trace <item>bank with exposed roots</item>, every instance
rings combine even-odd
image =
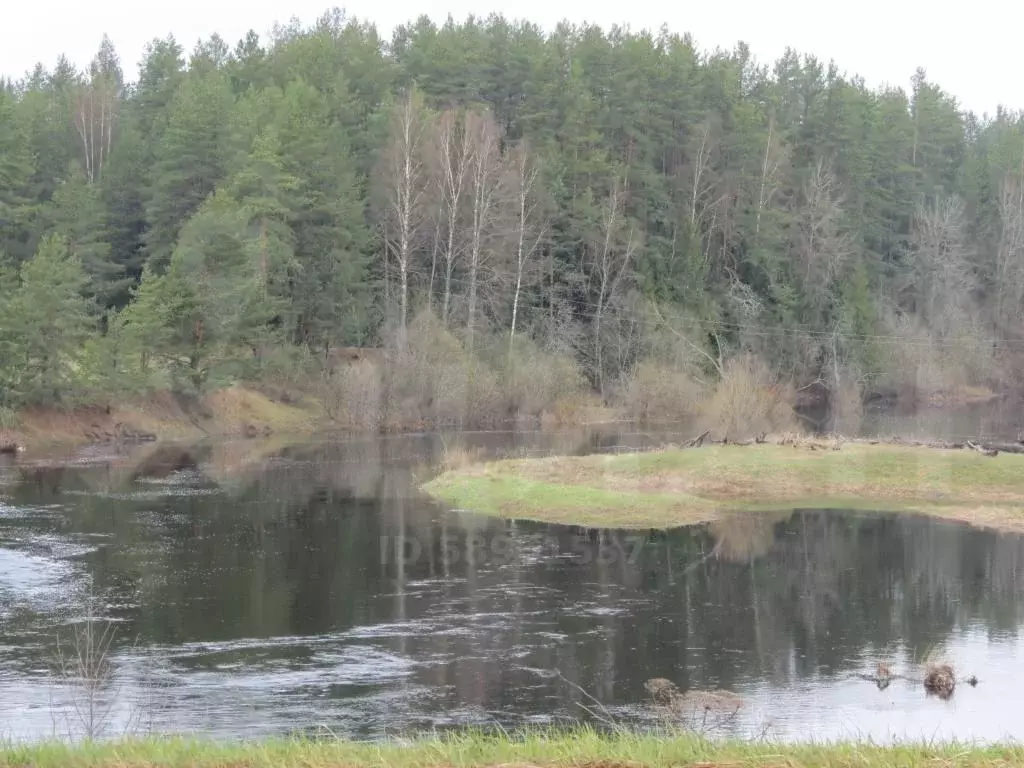
[[[784,439],[744,445],[716,444],[626,454],[505,460],[472,465],[444,473],[422,486],[428,494],[452,507],[490,515],[596,527],[633,528],[663,528],[712,521],[735,512],[802,507],[917,512],[1004,530],[1024,532],[1024,455],[980,444],[907,444],[835,440]]]

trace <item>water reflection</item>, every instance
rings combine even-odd
[[[260,735],[326,726],[334,733],[367,738],[406,729],[470,723],[511,725],[589,719],[595,697],[615,719],[651,724],[645,680],[666,677],[684,689],[729,689],[749,703],[731,726],[738,735],[760,732],[767,722],[777,738],[869,736],[992,738],[1024,734],[1006,703],[1024,683],[1024,669],[1014,657],[1024,609],[1024,539],[919,518],[802,510],[732,517],[707,526],[664,532],[597,531],[490,519],[441,510],[413,491],[441,454],[440,437],[415,436],[303,446],[242,442],[189,447],[156,447],[72,465],[7,467],[0,516],[0,721],[11,736],[49,736],[65,692],[47,672],[59,632],[75,619],[90,591],[106,615],[119,621],[114,731],[144,704],[151,727],[219,736]],[[497,454],[580,453],[655,443],[666,436],[617,434],[501,435],[480,433],[459,439]],[[945,703],[926,698],[919,684],[898,682],[883,691],[857,677],[884,659],[909,676],[926,653],[938,653],[983,681]]]

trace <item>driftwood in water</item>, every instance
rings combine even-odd
[[[987,442],[979,445],[986,451],[991,451],[1015,454],[1024,454],[1024,445],[1017,443]]]
[[[740,441],[730,441],[726,438],[721,443],[725,444],[740,446],[746,446],[758,444],[765,444],[767,441],[767,433],[762,432],[754,438]]]
[[[840,450],[843,443],[875,445],[901,445],[911,447],[921,447],[942,450],[971,450],[988,457],[993,457],[1003,453],[1024,455],[1024,442],[1000,442],[973,440],[956,441],[934,440],[925,441],[915,440],[904,440],[897,437],[886,439],[877,438],[865,439],[850,439],[839,436],[822,439],[789,435],[780,438],[776,444],[807,448],[809,450]],[[752,439],[737,441],[730,440],[727,436],[720,440],[713,439],[709,430],[683,444],[688,448],[697,448],[707,445],[723,445],[746,446],[769,443],[767,436],[764,432]]]
[[[971,441],[967,441],[966,446],[970,449],[987,457],[993,457],[997,456],[999,452],[998,449],[986,447],[975,443]]]
[[[954,450],[969,449],[989,457],[994,457],[999,453],[1024,454],[1024,444],[1019,443],[970,440],[959,442],[936,441],[905,443],[909,445],[933,448]]]
[[[707,430],[695,438],[692,439],[685,444],[685,447],[690,448],[697,447],[701,447],[704,443],[710,436],[710,430]]]

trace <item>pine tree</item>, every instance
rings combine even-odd
[[[31,244],[31,221],[35,208],[30,186],[34,171],[34,166],[28,129],[23,120],[13,95],[8,89],[0,88],[0,249],[16,260],[27,258],[27,250]]]
[[[295,316],[294,338],[314,349],[365,339],[371,322],[367,247],[368,237],[363,208],[364,183],[355,173],[345,138],[331,115],[331,107],[325,97],[303,82],[294,82],[287,87],[278,126],[283,169],[300,182],[289,205],[289,224],[295,234],[297,262],[290,284],[289,296]]]
[[[149,230],[145,236],[147,259],[157,270],[167,265],[180,229],[224,177],[227,164],[228,137],[226,129],[232,101],[229,83],[221,71],[200,71],[187,76],[169,105],[166,117],[167,125],[154,152],[151,192],[147,207]]]
[[[149,181],[149,169],[145,144],[133,120],[122,119],[118,139],[106,165],[100,187],[100,193],[105,211],[105,239],[110,249],[111,272],[119,277],[118,285],[110,287],[105,296],[105,304],[122,309],[127,304],[131,288],[140,282],[145,261],[144,236],[147,228],[146,213],[147,189]]]
[[[117,296],[125,290],[128,284],[123,267],[112,260],[110,246],[106,238],[106,211],[98,188],[88,183],[80,167],[75,165],[67,178],[55,190],[52,201],[47,207],[45,215],[52,230],[65,239],[73,256],[79,260],[89,277],[96,302],[99,307],[111,306]]]
[[[12,357],[19,362],[17,374],[11,384],[14,395],[21,402],[57,403],[72,394],[76,365],[84,343],[92,333],[94,322],[90,303],[85,297],[88,287],[88,278],[77,257],[71,254],[65,239],[54,234],[42,240],[35,255],[20,267],[20,286],[9,302],[10,312],[3,322],[16,340]]]

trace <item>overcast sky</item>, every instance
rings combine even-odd
[[[675,32],[690,32],[702,48],[731,47],[738,40],[747,41],[758,60],[772,62],[787,45],[837,62],[842,70],[863,75],[870,86],[887,83],[906,87],[917,65],[927,68],[929,78],[957,97],[965,108],[992,114],[999,103],[1014,108],[1024,107],[1020,36],[1024,17],[1024,3],[1007,0],[976,0],[955,5],[933,0],[863,0],[839,5],[818,0],[636,0],[622,1],[478,0],[355,0],[342,4],[348,13],[374,22],[386,37],[394,26],[424,13],[441,23],[449,13],[461,21],[472,11],[480,17],[496,11],[511,19],[525,18],[549,29],[560,20],[657,29],[664,22]],[[250,0],[232,3],[221,0],[176,0],[141,4],[136,0],[8,0],[0,26],[0,74],[19,76],[40,60],[50,67],[61,52],[81,67],[94,55],[104,31],[112,38],[129,78],[133,81],[146,41],[172,33],[189,51],[198,39],[217,31],[232,46],[250,28],[264,35],[274,24],[295,17],[308,24],[332,4],[330,0]]]

